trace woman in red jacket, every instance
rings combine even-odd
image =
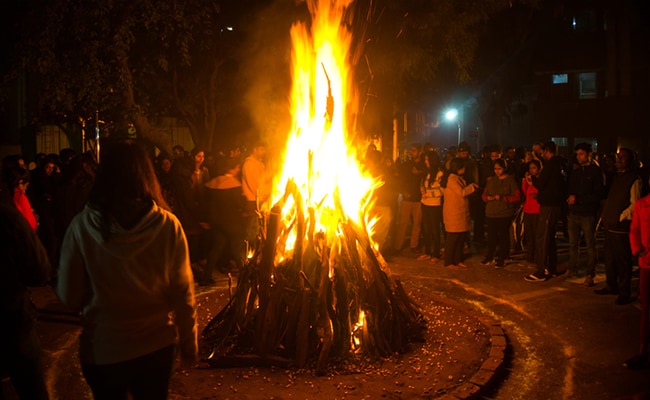
[[[528,171],[522,181],[522,191],[525,200],[523,205],[524,219],[524,237],[526,253],[526,260],[530,266],[534,264],[535,256],[535,232],[537,228],[540,210],[540,206],[537,200],[537,189],[532,183],[532,176],[538,176],[541,169],[541,164],[539,160],[534,159],[528,162]]]
[[[639,291],[639,300],[641,304],[640,337],[640,353],[627,360],[624,364],[628,369],[645,369],[650,368],[650,195],[646,195],[635,203],[629,235],[632,252],[638,259],[638,263],[640,268]]]
[[[26,219],[33,231],[36,231],[38,226],[36,217],[31,206],[31,204],[26,194],[26,190],[29,183],[29,171],[19,166],[13,166],[2,172],[5,185],[10,190],[13,204],[16,208]]]

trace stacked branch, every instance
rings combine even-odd
[[[289,181],[284,196],[272,209],[266,220],[266,229],[260,234],[254,256],[247,261],[238,278],[236,291],[227,304],[210,322],[203,331],[204,342],[213,350],[207,361],[211,366],[220,367],[277,365],[303,367],[314,361],[318,373],[324,373],[330,361],[342,359],[357,351],[370,356],[385,356],[406,351],[410,343],[423,341],[426,322],[417,305],[411,300],[398,281],[389,276],[387,266],[381,255],[373,248],[365,226],[360,226],[345,218],[335,192],[340,233],[336,242],[328,244],[324,234],[315,230],[315,208],[309,208],[305,214],[303,198],[296,185]],[[290,232],[295,229],[297,233],[292,257],[275,264],[277,249],[283,250]],[[293,200],[293,218],[289,223],[283,222],[281,211],[290,196]]]

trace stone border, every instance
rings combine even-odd
[[[505,362],[506,352],[508,345],[506,336],[501,324],[490,317],[481,314],[477,311],[472,310],[468,310],[466,306],[459,302],[436,294],[439,302],[463,311],[469,316],[474,318],[488,329],[488,334],[490,338],[491,347],[488,357],[483,363],[478,371],[465,382],[448,393],[436,398],[442,400],[470,400],[477,399],[491,389],[505,368]]]

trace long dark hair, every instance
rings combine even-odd
[[[465,167],[466,163],[464,158],[455,157],[450,160],[449,168],[443,175],[441,179],[441,187],[446,188],[450,174],[458,174],[458,171]]]
[[[427,151],[424,155],[429,161],[429,168],[428,172],[434,177],[441,168],[442,166],[440,156],[437,150],[430,150],[432,151]]]
[[[102,216],[102,235],[106,241],[109,237],[111,219],[128,212],[129,205],[138,204],[143,204],[150,207],[155,202],[159,207],[170,210],[164,199],[151,159],[143,147],[133,140],[123,139],[106,141],[102,144],[100,162],[92,189],[89,196],[89,203],[91,207],[99,211]]]

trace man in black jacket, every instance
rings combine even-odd
[[[568,181],[568,196],[567,200],[568,208],[567,228],[569,239],[569,264],[568,269],[570,278],[578,275],[580,233],[582,233],[587,250],[587,269],[584,284],[589,287],[594,285],[594,279],[597,259],[595,233],[596,223],[596,216],[602,198],[604,194],[604,177],[601,168],[591,160],[592,146],[588,143],[580,143],[574,147],[577,165],[569,174]]]
[[[641,197],[641,189],[642,183],[636,168],[636,156],[633,150],[626,148],[621,148],[616,157],[617,174],[613,178],[602,214],[602,221],[606,234],[605,257],[606,279],[607,286],[594,292],[601,295],[609,294],[617,295],[616,304],[623,305],[631,302],[631,280],[633,261],[629,236],[632,214],[635,202]]]
[[[525,280],[532,282],[543,282],[552,277],[557,276],[557,249],[555,239],[556,225],[561,215],[562,204],[565,200],[566,185],[562,159],[556,153],[558,148],[553,141],[544,142],[542,155],[544,159],[543,167],[538,177],[532,177],[533,184],[538,190],[537,199],[540,205],[539,221],[535,234],[536,252],[535,256],[536,272],[525,277]]]

